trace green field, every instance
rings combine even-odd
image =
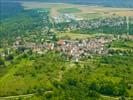
[[[62,9],[59,9],[58,12],[61,13],[77,13],[81,12],[81,10],[77,8],[66,8]]]
[[[100,13],[96,12],[98,13],[87,13],[77,14],[75,15],[85,19],[93,19],[104,18],[108,18],[112,16],[112,15]]]
[[[80,39],[85,39],[95,37],[95,35],[90,35],[86,34],[88,35],[84,34],[77,34],[69,32],[61,32],[63,33],[58,33],[57,36],[57,38],[64,39],[73,39],[71,40]]]

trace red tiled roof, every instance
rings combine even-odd
[[[59,45],[63,45],[65,42],[62,40],[60,40],[56,43]]]

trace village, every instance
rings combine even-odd
[[[109,27],[116,26],[120,26],[126,23],[126,21],[124,17],[111,17],[109,18],[103,18],[102,20],[102,18],[94,20],[87,20],[89,21],[84,20],[78,23],[79,28],[97,28],[103,26],[111,26]]]
[[[106,47],[106,43],[107,44],[113,41],[114,38],[112,37],[108,37],[100,36],[96,38],[95,38],[79,40],[65,40],[61,39],[55,42],[53,42],[47,41],[39,44],[28,42],[27,42],[22,45],[21,43],[21,39],[19,36],[18,40],[17,38],[12,47],[12,48],[16,50],[19,48],[31,49],[32,51],[32,52],[40,54],[44,54],[50,51],[54,51],[59,52],[62,57],[66,60],[70,60],[76,62],[77,62],[81,59],[86,58],[90,56],[95,54],[100,55],[104,55],[108,54],[108,48]]]
[[[60,54],[65,60],[70,61],[78,62],[83,59],[86,58],[90,57],[93,55],[107,55],[109,50],[110,49],[106,46],[109,44],[114,40],[117,39],[119,39],[120,35],[117,35],[117,38],[114,37],[114,35],[109,36],[101,35],[98,36],[93,38],[85,39],[78,39],[74,40],[70,39],[64,39],[58,38],[58,40],[54,40],[54,41],[51,39],[55,39],[56,35],[55,33],[57,28],[57,27],[60,27],[59,23],[63,26],[62,22],[63,23],[66,22],[67,24],[65,28],[70,29],[67,31],[70,31],[78,29],[93,29],[104,26],[109,26],[109,27],[125,25],[129,24],[129,18],[128,21],[126,17],[115,16],[107,18],[103,18],[87,20],[80,18],[78,18],[75,16],[74,15],[65,13],[58,16],[55,16],[53,17],[54,21],[50,18],[52,17],[47,16],[46,18],[48,18],[46,22],[44,20],[44,12],[46,11],[42,11],[38,10],[40,11],[39,13],[43,19],[43,23],[44,23],[51,26],[48,26],[48,29],[43,29],[45,26],[42,27],[42,31],[40,34],[40,36],[43,32],[46,38],[42,37],[39,39],[44,41],[38,42],[38,43],[33,40],[34,41],[26,41],[25,38],[21,37],[17,37],[11,48],[15,50],[22,49],[23,49],[23,52],[25,52],[25,50],[30,50],[35,53],[40,54],[44,54],[50,51],[55,51],[60,53]],[[2,53],[0,55],[4,56],[6,54]],[[38,38],[38,35],[35,35],[33,38],[35,37]],[[28,38],[32,40],[32,37],[26,37]],[[127,28],[129,32],[128,25],[127,27]],[[57,26],[56,28],[56,23],[57,25]],[[55,32],[52,31],[54,30]],[[126,37],[128,36],[123,36]],[[9,54],[9,49],[8,52]],[[54,24],[52,23],[54,22]],[[132,18],[131,19],[132,21]]]
[[[78,3],[61,3],[65,0],[60,0],[58,3],[57,0],[37,0],[39,1],[27,0],[16,1],[8,0],[3,0],[2,17],[0,13],[0,18],[2,18],[2,21],[0,21],[0,100],[133,100],[133,49],[133,9],[125,8],[126,3],[123,2],[121,7],[113,6],[112,3],[118,5],[123,0],[119,0],[117,3],[115,0],[107,0],[111,5],[101,5],[100,0],[84,0],[75,0]],[[84,2],[88,2],[93,1],[97,3],[93,5],[89,3],[84,4]],[[125,1],[129,3],[127,7],[130,7],[132,3]],[[66,0],[66,1],[74,2],[74,0]],[[106,0],[102,0],[101,0],[104,4]]]
[[[98,37],[87,39],[79,39],[75,40],[67,39],[59,39],[55,41],[51,41],[52,38],[53,40],[53,33],[55,36],[54,32],[51,31],[51,29],[55,29],[55,31],[57,27],[51,27],[50,25],[47,32],[45,29],[41,32],[45,34],[48,40],[43,39],[43,36],[41,40],[45,40],[44,41],[36,43],[35,41],[22,41],[25,40],[25,39],[21,37],[17,37],[11,48],[15,50],[17,50],[21,48],[25,50],[32,50],[32,52],[39,54],[44,54],[50,51],[54,51],[59,52],[62,57],[66,60],[70,60],[76,62],[77,62],[85,58],[90,57],[93,55],[106,55],[108,54],[108,50],[107,45],[116,39],[113,35],[109,36],[99,35]],[[90,29],[97,28],[103,26],[111,26],[109,27],[115,26],[119,26],[129,24],[125,21],[127,21],[125,17],[113,16],[115,17],[95,19],[91,20],[87,20],[79,19],[73,15],[69,14],[62,14],[62,15],[54,17],[54,20],[55,24],[66,22],[69,23],[66,25],[68,29],[72,30],[79,29]],[[50,19],[48,19],[48,23],[50,23]],[[1,53],[2,56],[4,56],[4,53]],[[41,12],[42,16],[43,15],[42,13],[44,12]],[[38,37],[36,36],[35,36],[36,38]],[[29,37],[30,39],[32,38],[30,37]],[[119,39],[119,34],[118,37]],[[60,27],[59,25],[58,27]]]
[[[56,23],[69,22],[74,21],[72,20],[77,21],[83,20],[83,18],[79,18],[73,15],[74,14],[63,13],[65,14],[61,14],[58,16],[54,16],[53,18],[55,22]]]
[[[68,23],[69,23],[67,28],[74,29],[78,29],[85,28],[89,29],[93,28],[97,28],[103,26],[110,26],[108,27],[119,26],[124,25],[126,22],[126,17],[114,16],[116,15],[106,18],[102,17],[104,18],[90,19],[86,20],[82,18],[79,18],[71,14],[63,13],[65,14],[62,14],[58,16],[53,17],[54,20],[56,24],[65,22]]]
[[[32,50],[32,52],[39,54],[44,54],[50,51],[55,51],[60,53],[60,57],[61,55],[65,60],[69,61],[78,62],[83,59],[86,58],[90,57],[93,55],[107,55],[109,50],[108,51],[107,45],[116,39],[119,38],[119,34],[117,38],[116,37],[115,39],[113,35],[109,36],[107,36],[101,35],[97,37],[88,39],[79,39],[75,40],[67,39],[61,39],[59,38],[58,40],[54,41],[51,40],[53,36],[54,32],[51,31],[51,27],[52,28],[56,30],[57,27],[52,27],[50,26],[48,30],[48,32],[43,30],[46,36],[48,40],[43,39],[43,36],[42,39],[44,41],[36,43],[35,41],[21,41],[25,39],[22,39],[22,37],[17,37],[16,40],[11,48],[15,50],[22,48],[25,50]],[[68,23],[66,28],[71,30],[80,29],[90,29],[97,28],[103,26],[107,26],[111,27],[116,26],[126,25],[127,24],[126,20],[127,21],[125,17],[122,17],[116,16],[108,18],[104,18],[89,20],[79,19],[73,15],[69,14],[64,14],[54,17],[54,23],[58,25],[58,23],[62,23],[64,22]],[[49,20],[48,23],[50,22]],[[41,13],[43,13],[42,11]],[[58,27],[60,27],[59,25]]]

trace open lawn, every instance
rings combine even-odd
[[[63,33],[58,33],[57,36],[59,38],[66,38],[75,39],[73,40],[78,39],[85,39],[95,37],[95,35],[82,34],[78,34],[69,32],[61,32]]]

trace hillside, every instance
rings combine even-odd
[[[12,3],[8,2],[1,9],[3,14],[0,17],[3,20],[0,20],[0,100],[132,100],[133,98],[133,38],[133,21],[132,8],[118,8],[106,7],[94,6],[80,5],[60,3],[28,2],[22,2]]]

